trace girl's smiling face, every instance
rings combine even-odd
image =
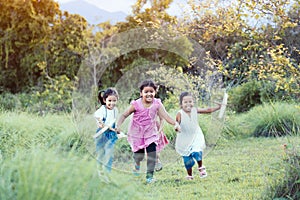
[[[104,101],[107,109],[111,110],[114,109],[115,105],[116,106],[118,99],[115,95],[109,95]]]
[[[184,111],[189,113],[194,105],[194,100],[192,96],[184,96],[182,100],[181,107],[183,110]]]
[[[140,94],[142,98],[143,102],[148,103],[152,103],[156,93],[155,89],[152,87],[146,86],[148,87],[144,87]]]

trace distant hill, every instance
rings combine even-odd
[[[126,16],[128,15],[123,12],[110,12],[99,8],[94,5],[87,2],[83,0],[79,1],[74,0],[74,1],[69,2],[60,4],[60,9],[63,11],[67,11],[72,14],[78,14],[85,18],[90,24],[97,24],[102,22],[109,21],[112,23],[110,24],[115,24],[116,22],[125,21]]]

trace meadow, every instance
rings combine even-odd
[[[167,199],[274,199],[295,199],[299,197],[300,180],[299,163],[300,126],[299,105],[293,104],[277,104],[270,106],[259,106],[247,113],[240,115],[232,113],[228,114],[217,140],[208,148],[203,160],[208,172],[208,178],[201,179],[194,171],[195,179],[191,181],[185,179],[186,173],[181,159],[175,152],[172,146],[173,134],[168,125],[164,129],[171,143],[162,154],[163,170],[155,173],[156,182],[152,184],[146,184],[145,175],[135,176],[130,171],[132,164],[131,154],[125,139],[120,139],[116,148],[116,158],[113,172],[109,174],[110,182],[105,182],[97,173],[96,161],[93,154],[93,142],[92,137],[95,127],[94,122],[89,115],[85,120],[75,120],[71,114],[50,114],[43,116],[20,112],[4,111],[0,112],[0,199],[20,199],[24,200],[39,199]],[[265,133],[267,130],[259,131],[256,127],[269,127],[269,132],[276,134],[275,128],[284,126],[288,120],[277,115],[277,125],[273,125],[274,117],[268,111],[282,108],[292,116],[281,115],[289,119],[293,117],[291,127],[284,127],[288,134],[284,136],[260,137],[254,135],[259,132]],[[210,120],[209,116],[200,119],[200,124],[205,132],[209,132],[206,120]],[[267,125],[263,126],[252,118],[262,121],[265,113]],[[279,122],[283,126],[278,126]]]

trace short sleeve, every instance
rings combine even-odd
[[[94,113],[94,117],[97,119],[103,119],[104,115],[105,108],[103,107],[105,106],[102,106]]]
[[[158,109],[163,106],[162,101],[161,103],[161,99],[155,99],[155,104],[157,108]]]
[[[104,112],[105,114],[105,108],[103,105],[94,113],[94,117],[98,126],[100,125],[99,120],[102,122],[103,122],[103,118],[105,117]]]
[[[130,104],[136,109],[134,110],[138,110],[139,107],[138,102],[140,99],[136,100],[131,101],[131,103]]]

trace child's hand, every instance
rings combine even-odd
[[[163,128],[159,128],[158,133],[160,134],[163,130]]]
[[[105,125],[102,123],[98,123],[98,127],[102,129],[102,127],[103,129]]]
[[[120,135],[121,131],[119,128],[115,128],[115,132],[116,131],[118,135],[119,133]]]
[[[181,132],[181,128],[178,122],[176,122],[174,126],[175,131],[177,132]]]
[[[102,128],[106,125],[99,119],[101,118],[97,118],[97,123],[99,128]]]

